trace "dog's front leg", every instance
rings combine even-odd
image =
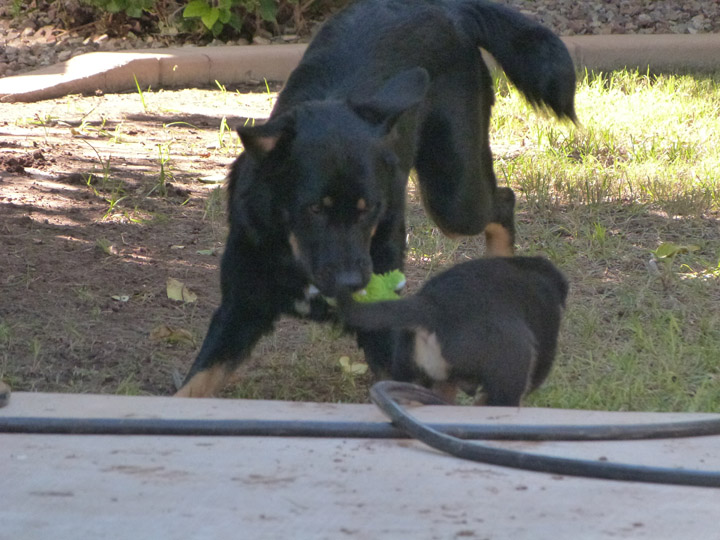
[[[181,387],[175,395],[179,397],[211,397],[221,390],[228,378],[242,362],[247,358],[260,337],[271,330],[275,317],[266,311],[262,313],[249,311],[239,302],[230,300],[224,301],[214,314],[209,329],[199,353]]]
[[[275,320],[279,317],[281,310],[277,300],[278,280],[270,270],[283,266],[272,258],[277,253],[252,246],[244,241],[245,237],[238,233],[238,229],[233,229],[230,234],[221,265],[221,281],[222,299],[220,307],[215,311],[201,349],[176,396],[181,397],[209,397],[215,395],[224,385],[227,379],[249,355],[260,337],[272,330]]]
[[[396,347],[399,332],[391,330],[386,330],[382,331],[357,331],[357,342],[359,347],[363,350],[367,364],[369,365],[376,380],[384,380],[393,378],[391,373],[393,361],[393,353]]]

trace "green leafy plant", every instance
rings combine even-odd
[[[139,18],[143,15],[143,12],[151,12],[155,6],[156,0],[82,0],[87,4],[109,13],[118,13],[122,12],[130,17]]]
[[[225,27],[229,26],[239,32],[243,26],[245,15],[249,14],[260,17],[263,21],[275,23],[279,4],[278,0],[191,0],[182,12],[185,19],[200,18],[204,26],[215,36],[219,35]]]
[[[227,24],[239,32],[242,28],[243,20],[237,13],[232,10],[236,2],[233,0],[192,0],[183,11],[183,17],[187,19],[198,18],[202,21],[203,25],[215,35],[218,35]]]
[[[107,185],[110,178],[110,156],[105,161],[96,148],[91,144],[85,140],[83,140],[93,151],[97,157],[100,164],[102,168],[102,176],[100,184],[101,189],[104,189]],[[92,188],[93,178],[95,175],[94,170],[92,174],[91,172],[87,177],[87,185]],[[97,193],[94,187],[93,190]]]
[[[23,6],[23,1],[21,0],[12,0],[10,6],[10,13],[13,18],[17,18],[21,15]]]
[[[650,262],[650,267],[652,272],[658,275],[664,287],[668,288],[670,279],[672,272],[672,267],[677,255],[690,253],[701,249],[696,245],[680,245],[670,242],[660,244],[657,249],[650,251],[653,257]],[[658,262],[662,268],[658,268]]]
[[[158,151],[158,158],[159,172],[156,184],[152,188],[149,192],[148,196],[154,193],[162,197],[167,196],[167,182],[173,177],[172,172],[170,169],[170,161],[171,157],[170,152],[172,142],[162,144],[160,143],[156,144]]]

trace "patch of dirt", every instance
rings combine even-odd
[[[0,104],[0,346],[0,376],[18,390],[169,394],[174,391],[172,372],[186,372],[205,333],[212,311],[219,302],[218,265],[225,234],[224,194],[220,190],[227,168],[239,151],[233,127],[267,115],[273,98],[262,89],[248,94],[203,90],[161,91],[139,95],[73,96],[29,104]],[[282,357],[309,353],[309,325],[281,323]],[[199,297],[195,303],[182,303],[167,298],[166,279],[177,278]],[[257,356],[272,355],[277,348],[277,336],[260,345]],[[343,354],[357,355],[350,339],[340,339],[336,358]]]

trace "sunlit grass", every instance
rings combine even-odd
[[[587,204],[614,201],[632,201],[645,204],[654,204],[672,214],[699,215],[708,210],[717,209],[720,201],[720,83],[717,77],[695,78],[691,76],[668,75],[656,77],[627,72],[616,72],[601,76],[586,76],[580,81],[576,102],[580,126],[558,124],[554,119],[531,110],[515,90],[506,86],[495,108],[492,125],[498,173],[525,192],[529,202],[539,207],[560,203]]]

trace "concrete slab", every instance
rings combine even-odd
[[[459,460],[409,440],[234,437],[118,436],[0,434],[0,476],[4,483],[0,517],[0,538],[46,539],[106,538],[199,539],[209,538],[396,539],[470,538],[557,539],[645,538],[664,539],[717,537],[716,520],[720,506],[720,490],[593,480],[513,470]],[[229,400],[189,400],[161,398],[16,393],[0,416],[113,418],[266,419],[384,421],[374,406]],[[502,443],[506,446],[552,455],[715,470],[720,469],[719,436],[693,439],[589,443]],[[425,421],[507,423],[632,423],[707,418],[714,415],[603,412],[471,407],[424,407],[413,412]]]
[[[300,60],[306,46],[301,44],[267,45],[154,49],[117,52],[101,52],[82,55],[59,64],[21,75],[0,79],[0,100],[10,102],[49,99],[75,93],[114,92],[135,90],[134,74],[142,87],[188,87],[213,85],[216,79],[225,85],[266,80],[284,81]],[[720,34],[673,35],[632,35],[576,36],[562,38],[568,47],[578,69],[607,71],[627,67],[645,71],[649,68],[655,71],[700,70],[720,69]]]

